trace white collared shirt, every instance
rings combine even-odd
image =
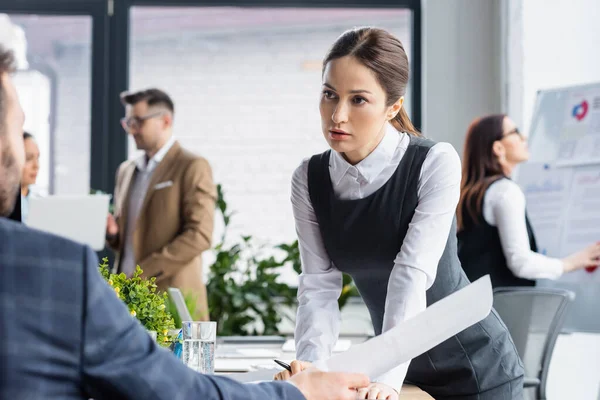
[[[506,260],[507,266],[515,276],[527,279],[556,279],[562,275],[564,270],[563,262],[559,259],[548,257],[531,250],[525,220],[526,202],[524,193],[514,181],[507,179],[500,179],[489,186],[485,193],[482,210],[485,221],[489,224],[497,227],[501,244]]]
[[[136,263],[140,260],[135,260],[135,256],[133,248],[133,238],[136,227],[136,223],[144,201],[153,172],[171,148],[175,142],[173,135],[154,156],[146,163],[146,155],[144,154],[135,160],[136,170],[132,178],[128,206],[125,240],[123,248],[123,254],[120,265],[120,270],[128,276],[132,275],[135,269]]]
[[[383,325],[384,332],[427,308],[425,293],[435,279],[438,264],[446,244],[460,194],[461,168],[460,159],[454,148],[448,143],[438,143],[430,149],[422,166],[418,187],[418,205],[401,248],[395,259],[390,261],[394,266],[389,279]],[[299,306],[297,315],[295,336],[297,352],[296,358],[300,360],[319,361],[329,358],[339,334],[340,314],[337,301],[342,289],[342,274],[328,257],[309,195],[307,177],[309,157],[293,173],[291,198],[299,243],[303,271],[300,277],[298,291]],[[407,134],[398,132],[390,125],[387,129],[383,139],[372,153],[354,167],[333,150],[330,159],[329,171],[335,195],[341,199],[359,199],[370,195],[383,186],[393,175],[406,151],[410,140]],[[398,389],[401,387],[408,368],[409,361],[376,380]]]

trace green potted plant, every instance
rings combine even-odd
[[[130,312],[131,316],[137,318],[144,327],[150,332],[156,332],[156,340],[158,344],[164,347],[169,347],[174,339],[169,332],[175,328],[174,320],[167,308],[167,293],[157,293],[157,287],[155,283],[155,278],[147,279],[141,278],[142,270],[138,265],[133,276],[129,279],[124,273],[116,274],[110,273],[107,258],[103,258],[100,268],[101,274],[107,282],[113,289],[115,293],[127,306]]]
[[[271,249],[259,246],[251,236],[243,236],[235,242],[226,244],[227,232],[233,213],[229,212],[221,185],[217,185],[218,196],[217,207],[223,219],[225,227],[221,240],[214,248],[216,259],[210,267],[207,286],[210,320],[217,322],[218,336],[247,335],[279,335],[279,324],[285,316],[281,310],[295,306],[296,302],[296,289],[278,281],[281,268],[289,264],[297,273],[301,273],[301,265],[298,241],[274,246],[283,257],[273,257]],[[171,334],[175,328],[181,328],[181,321],[174,305],[166,293],[158,293],[153,279],[145,280],[140,277],[142,271],[138,265],[133,277],[129,279],[123,274],[111,274],[105,257],[100,267],[103,276],[129,308],[131,313],[149,330],[157,333],[157,341],[164,346],[168,346],[173,340]],[[344,307],[350,297],[358,294],[350,276],[344,273],[342,293],[338,301],[340,309]],[[194,294],[183,292],[184,298],[189,311],[193,318],[198,317],[196,310],[196,298]]]
[[[215,260],[210,267],[207,286],[210,320],[217,321],[218,336],[243,335],[278,335],[278,325],[282,320],[281,306],[292,306],[295,302],[296,291],[278,280],[280,270],[288,260],[279,260],[271,255],[264,255],[270,250],[257,245],[252,236],[243,236],[236,241],[231,242],[227,241],[227,229],[230,223],[232,214],[228,210],[221,185],[217,185],[218,194],[217,207],[223,217],[225,229],[220,241],[215,247]]]
[[[289,264],[297,273],[301,273],[301,264],[297,240],[288,244],[280,244],[274,247],[284,256],[278,258],[272,255],[272,249],[258,246],[252,236],[243,236],[235,242],[227,241],[227,230],[233,213],[229,211],[221,185],[217,185],[217,207],[223,219],[225,228],[220,241],[214,248],[216,259],[209,268],[207,287],[210,321],[217,321],[218,336],[243,335],[279,335],[278,325],[283,319],[282,309],[293,307],[296,303],[296,289],[278,281],[281,268]],[[358,293],[349,275],[344,274],[344,286],[338,302],[341,309],[350,297]]]

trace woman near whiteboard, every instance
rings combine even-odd
[[[510,179],[513,170],[520,163],[527,161],[529,154],[526,139],[519,131],[512,120],[504,115],[492,115],[474,120],[469,127],[464,146],[461,191],[457,212],[458,230],[458,252],[463,268],[470,280],[475,280],[484,275],[490,274],[493,286],[535,286],[535,279],[556,279],[564,273],[581,269],[598,263],[600,255],[600,244],[596,243],[563,259],[551,258],[538,253],[535,236],[526,214],[525,196],[518,185]]]
[[[293,174],[291,196],[302,263],[298,292],[298,309],[295,334],[297,360],[291,363],[292,375],[313,362],[329,359],[340,330],[340,313],[337,300],[342,290],[342,271],[351,274],[369,310],[375,334],[379,335],[420,312],[427,306],[466,286],[468,282],[457,257],[454,217],[460,190],[460,160],[452,145],[425,140],[416,130],[402,105],[409,77],[408,59],[400,41],[385,30],[371,28],[358,28],[343,33],[333,45],[323,61],[320,103],[321,130],[331,150],[305,159]],[[405,378],[438,399],[521,399],[523,368],[506,327],[493,311],[488,317],[416,358],[374,379],[368,388],[359,390],[358,398],[396,400]],[[275,379],[287,379],[291,374],[283,370]]]

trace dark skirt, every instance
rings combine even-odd
[[[523,378],[520,377],[497,387],[478,394],[470,395],[439,397],[441,396],[435,396],[435,400],[523,400],[524,396],[523,389]]]

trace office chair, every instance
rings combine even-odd
[[[575,298],[575,294],[570,291],[558,289],[527,287],[499,287],[494,290],[494,307],[506,325],[511,335],[525,367],[525,374],[524,387],[526,391],[534,391],[534,400],[546,400],[546,387],[549,367],[556,340],[562,328],[568,306]]]

